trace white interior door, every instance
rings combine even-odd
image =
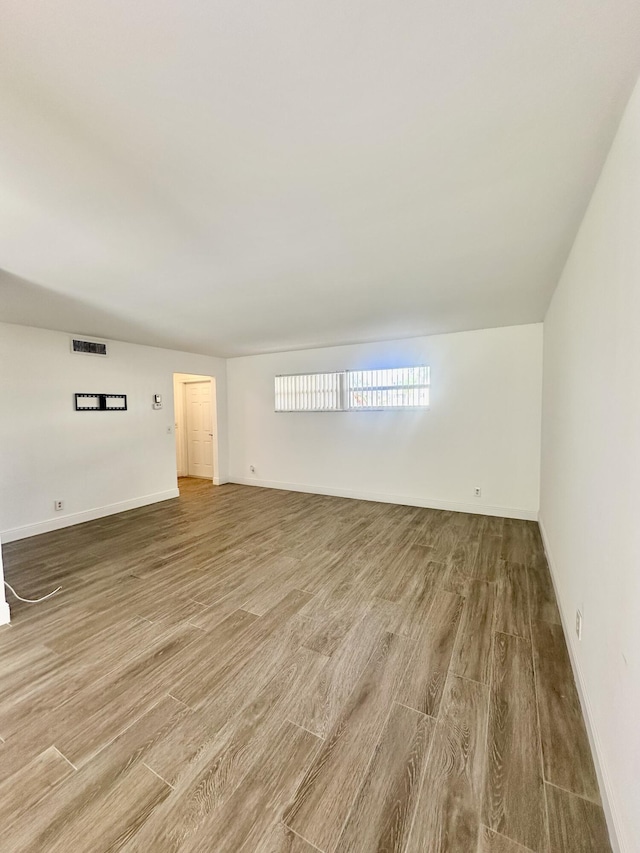
[[[213,427],[211,385],[210,381],[186,383],[186,421],[188,472],[189,476],[213,479]]]

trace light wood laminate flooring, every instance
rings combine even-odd
[[[529,522],[231,485],[184,479],[180,498],[4,546],[6,578],[26,597],[36,597],[61,583],[62,593],[40,605],[12,604],[13,625],[0,629],[0,822],[3,850],[71,853],[197,851],[212,853],[374,853],[608,853],[610,847],[587,737],[537,525]]]

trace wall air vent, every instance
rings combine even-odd
[[[107,344],[103,342],[89,341],[81,339],[72,338],[71,344],[72,352],[78,354],[83,354],[103,356],[107,356]]]

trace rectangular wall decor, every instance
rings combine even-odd
[[[124,394],[103,394],[75,393],[75,409],[78,411],[127,411],[127,396]]]

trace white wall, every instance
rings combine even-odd
[[[231,481],[421,505],[533,518],[538,510],[542,349],[542,326],[537,324],[368,344],[300,351],[230,359],[227,364],[229,398],[230,477]],[[275,414],[274,409],[274,375],[351,368],[395,367],[426,363],[431,366],[431,410],[407,411]],[[474,498],[474,486],[482,487],[482,498]]]
[[[213,375],[218,389],[218,415],[219,461],[221,481],[226,480],[226,363],[221,359],[112,341],[107,358],[71,354],[69,334],[0,323],[0,531],[4,542],[177,495],[173,394],[173,372]],[[128,412],[75,412],[74,392],[119,393],[128,394]],[[152,409],[153,394],[163,394],[163,410]],[[54,512],[54,500],[64,500],[64,511]]]
[[[0,542],[0,625],[7,624],[10,620],[10,614],[9,605],[6,599],[6,596],[4,584],[4,578],[2,554],[1,541]]]
[[[176,459],[177,473],[179,477],[188,475],[187,464],[185,435],[186,431],[184,397],[184,381],[180,378],[188,374],[174,374],[173,390],[174,400],[174,421],[176,441]]]
[[[637,87],[628,107],[544,323],[544,369],[541,522],[574,663],[594,741],[613,823],[623,851],[640,851],[640,91]],[[577,607],[584,613],[583,639],[578,643],[573,627]]]

